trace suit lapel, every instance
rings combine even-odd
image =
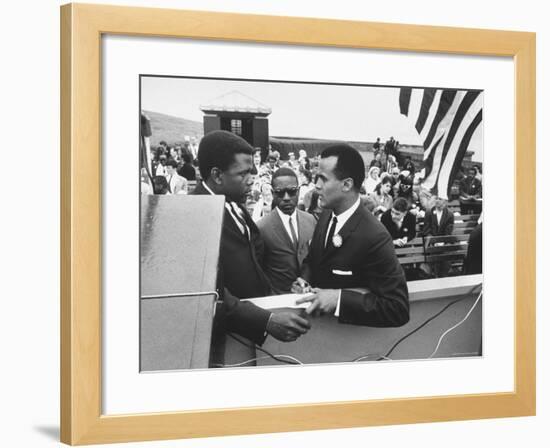
[[[350,234],[354,231],[361,220],[363,212],[362,205],[361,204],[340,230],[338,233],[342,239],[342,244],[345,244],[346,240]],[[322,259],[324,259],[328,257],[332,254],[339,249],[331,245],[326,248],[323,252]]]
[[[324,250],[324,238],[326,234],[328,225],[332,212],[330,211],[324,211],[321,215],[317,224],[312,243],[312,249],[315,249],[319,251],[319,254],[322,254]]]
[[[273,222],[274,230],[279,233],[278,234],[282,235],[283,240],[284,240],[289,248],[293,249],[293,245],[289,235],[284,226],[284,224],[277,210],[273,209],[272,213],[273,213],[277,216],[274,216]]]

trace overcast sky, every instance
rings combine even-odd
[[[356,141],[373,141],[379,136],[383,142],[392,136],[402,144],[422,145],[420,139],[412,123],[399,113],[399,87],[358,86],[244,81],[212,80],[177,78],[142,77],[142,109],[202,122],[203,114],[199,107],[222,95],[236,90],[271,108],[273,112],[269,116],[269,133],[273,136],[307,137]],[[477,149],[475,159],[481,160],[481,125],[474,136],[472,143]]]

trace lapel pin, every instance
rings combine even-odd
[[[341,246],[343,242],[342,237],[338,234],[337,234],[333,236],[332,241],[334,247],[337,248],[341,247]]]

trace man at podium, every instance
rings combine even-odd
[[[198,154],[199,168],[202,181],[192,193],[198,195],[224,195],[226,199],[219,260],[218,287],[222,294],[223,301],[216,311],[213,341],[214,356],[224,350],[226,333],[235,333],[246,338],[256,344],[261,345],[269,333],[278,340],[286,342],[294,341],[301,335],[306,333],[310,327],[309,321],[293,311],[270,312],[242,299],[266,296],[273,294],[271,285],[260,263],[263,258],[264,245],[258,229],[243,205],[251,189],[253,182],[253,148],[242,138],[230,132],[220,130],[211,132],[204,136],[199,145]]]
[[[396,256],[391,237],[381,223],[361,205],[359,191],[364,179],[365,172],[363,158],[354,148],[344,143],[325,148],[321,155],[317,185],[320,204],[325,210],[321,216],[313,236],[308,256],[304,264],[303,276],[315,287],[316,297],[300,299],[296,303],[310,302],[307,313],[333,313],[340,322],[377,327],[395,327],[403,325],[409,321],[409,308],[408,291],[405,276]],[[305,280],[299,278],[293,288],[295,292],[304,292]]]

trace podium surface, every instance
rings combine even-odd
[[[150,195],[143,195],[141,199],[140,242],[140,371],[171,370],[208,367],[215,302],[216,279],[224,205],[224,196]]]

